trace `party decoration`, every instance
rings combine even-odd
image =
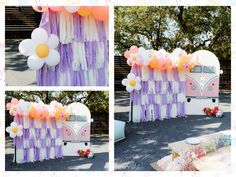
[[[107,21],[109,17],[109,7],[107,6],[94,6],[92,9],[92,14],[95,19],[103,21]]]
[[[78,14],[83,17],[86,17],[91,15],[92,7],[86,6],[81,6],[78,10]]]
[[[53,34],[52,33],[49,37],[46,31],[42,28],[37,28],[32,32],[31,37],[31,39],[26,39],[22,41],[19,45],[19,49],[20,53],[24,55],[29,57],[27,62],[30,69],[37,70],[41,68],[44,64],[45,63],[49,66],[53,66],[57,65],[60,61],[60,55],[56,49],[55,49],[58,45],[59,44],[59,40],[57,36]]]
[[[186,55],[188,54],[184,51],[180,49],[176,49],[171,53],[166,52],[164,49],[158,50],[160,51],[150,50],[146,50],[143,48],[139,48],[135,46],[132,46],[129,50],[124,53],[125,58],[127,58],[127,62],[129,66],[138,65],[148,66],[154,69],[165,70],[169,70],[173,68],[178,68],[178,70],[182,70],[185,69],[189,70],[193,68],[197,63],[197,60],[195,56],[195,58],[191,55]]]
[[[141,82],[140,77],[136,77],[133,73],[129,73],[131,74],[128,74],[127,79],[123,79],[122,82],[123,85],[126,86],[126,90],[129,92],[133,92],[131,91],[135,90],[137,91],[141,89],[140,80]]]
[[[123,79],[122,83],[130,93],[130,97],[132,104],[132,114],[130,114],[130,120],[137,122],[142,122],[160,120],[178,117],[184,117],[188,114],[192,114],[201,115],[203,112],[204,105],[210,104],[211,105],[218,106],[218,95],[219,79],[215,73],[215,69],[219,74],[219,69],[218,60],[215,55],[208,51],[198,51],[192,54],[188,54],[183,50],[179,48],[175,49],[172,53],[169,53],[163,49],[157,50],[147,50],[141,47],[133,46],[123,54],[127,60],[127,64],[131,66],[130,74],[128,74],[128,79]],[[213,58],[211,64],[206,60],[209,58]],[[209,110],[215,117],[218,110],[213,112]],[[199,80],[201,89],[197,87],[197,81]],[[133,78],[138,78],[138,83]],[[217,61],[214,65],[213,59]],[[136,93],[132,91],[136,89]],[[199,99],[201,101],[194,101]],[[203,95],[204,99],[201,98]],[[204,89],[205,91],[201,93]]]
[[[57,12],[63,10],[63,6],[50,6],[49,9],[51,9],[53,11]]]
[[[83,17],[93,16],[96,20],[103,21],[107,21],[109,18],[109,7],[107,6],[71,6],[47,6],[49,7],[43,6],[33,6],[33,9],[38,12],[45,12],[49,9],[56,12],[61,12],[65,10],[65,11],[69,13],[73,13],[78,12],[79,15]]]
[[[220,114],[217,112],[219,112],[223,111],[218,109],[220,108],[217,106],[212,109],[208,107],[204,108],[203,111],[207,116],[209,116],[218,117],[216,116]]]
[[[13,98],[10,103],[7,103],[6,106],[7,110],[9,110],[10,115],[15,116],[20,116],[18,117],[25,116],[30,116],[28,117],[34,119],[38,119],[42,120],[45,119],[49,119],[53,117],[59,120],[59,119],[64,120],[69,117],[71,110],[66,106],[64,106],[56,101],[53,101],[49,104],[51,105],[45,105],[44,103],[40,102],[39,103],[27,102],[23,100],[22,99],[18,101],[17,99]]]
[[[89,150],[91,149],[87,149],[86,151],[79,149],[77,152],[80,157],[94,158],[92,157],[94,157],[94,153],[91,151]]]
[[[48,7],[46,6],[33,6],[33,9],[38,12],[44,12],[48,10]]]
[[[23,129],[22,125],[18,125],[17,123],[13,122],[12,122],[10,126],[6,128],[6,130],[10,135],[11,138],[15,138],[16,136],[21,137],[23,134],[22,128]]]
[[[78,11],[80,7],[78,6],[64,6],[65,10],[69,12],[70,13],[74,13]]]
[[[43,28],[49,34],[54,34],[49,37],[55,39],[47,43],[39,43],[42,44],[48,44],[46,45],[41,45],[36,49],[32,50],[33,43],[31,39],[27,41],[22,42],[22,45],[26,46],[22,52],[32,54],[27,56],[33,55],[28,62],[30,68],[37,70],[36,75],[37,85],[40,86],[107,86],[109,82],[108,72],[109,56],[109,33],[107,19],[106,21],[98,20],[93,16],[92,11],[101,8],[103,13],[103,7],[84,6],[78,7],[80,6],[48,6],[49,10],[43,12],[39,28]],[[45,56],[50,56],[52,47],[58,44],[56,41],[59,41],[59,45],[57,46],[57,50],[61,59],[58,61],[58,56],[55,52],[51,53],[54,55],[54,60],[48,61]],[[47,67],[51,65],[56,67]],[[32,60],[36,56],[38,57]],[[41,59],[39,60],[35,60],[39,58]]]

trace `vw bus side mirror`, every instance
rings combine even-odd
[[[220,70],[220,74],[223,74],[223,70]]]

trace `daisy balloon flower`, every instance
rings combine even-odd
[[[137,91],[141,89],[141,83],[140,85],[141,80],[140,77],[136,77],[133,73],[129,73],[127,77],[128,78],[123,79],[122,81],[122,85],[126,86],[126,90],[129,92],[133,92],[131,91],[135,90]]]
[[[59,39],[56,35],[52,34],[48,37],[47,31],[42,28],[38,28],[34,29],[31,35],[31,39],[26,39],[22,41],[19,45],[19,49],[20,53],[26,56],[29,56],[27,63],[30,69],[37,70],[41,68],[44,64],[45,63],[50,66],[54,66],[58,64],[60,61],[60,56],[58,52],[55,48],[57,47],[59,43]]]
[[[23,129],[22,125],[18,125],[17,123],[13,122],[10,124],[11,125],[7,127],[6,130],[10,135],[11,138],[15,138],[16,136],[21,137],[23,134],[22,128]]]

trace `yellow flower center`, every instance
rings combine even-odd
[[[136,85],[136,81],[134,80],[130,80],[129,85],[133,87]]]
[[[37,46],[35,50],[36,53],[38,57],[42,58],[42,59],[48,56],[49,54],[49,48],[47,44],[41,44],[37,45]]]
[[[130,58],[134,61],[136,61],[138,59],[134,56],[133,56]]]
[[[17,127],[13,127],[15,128],[12,128],[12,132],[16,134],[18,132],[18,128]]]

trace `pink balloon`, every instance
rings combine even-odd
[[[124,55],[127,60],[130,56],[131,52],[130,51],[126,51],[124,54]]]
[[[14,98],[12,98],[11,103],[12,104],[16,105],[17,103],[18,105],[18,99]]]
[[[130,47],[130,52],[133,53],[137,53],[139,49],[138,48],[138,47],[133,45],[133,46]]]
[[[11,107],[11,103],[7,103],[6,106],[7,110],[10,110]]]
[[[57,11],[55,12],[60,11],[64,8],[61,6],[52,6],[48,7],[53,11]]]

